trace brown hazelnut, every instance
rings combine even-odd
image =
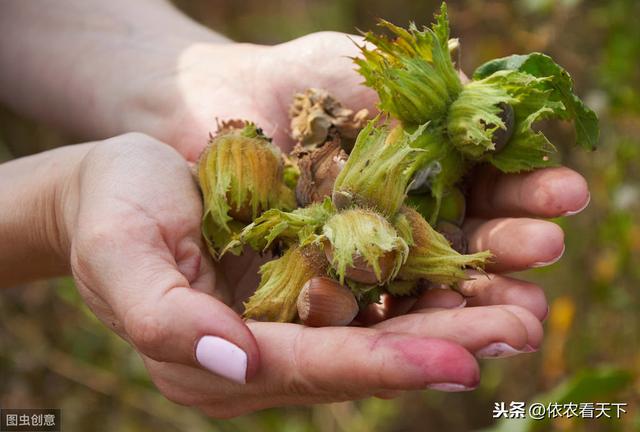
[[[349,289],[333,279],[326,277],[313,277],[304,285],[298,297],[297,302],[298,314],[301,320],[305,325],[314,327],[331,326],[339,326],[348,325],[355,317],[359,310],[357,302],[353,294]]]

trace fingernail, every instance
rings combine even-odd
[[[495,342],[497,343],[492,343],[481,349],[476,352],[475,354],[477,358],[504,358],[509,357],[525,352],[531,352],[529,351],[517,350],[508,344],[503,342]]]
[[[549,261],[543,262],[536,262],[529,266],[532,268],[538,268],[547,266],[555,263],[561,259],[565,251],[566,247],[564,244],[562,250],[558,256],[553,259]]]
[[[590,197],[590,192],[585,203],[582,207],[577,210],[573,211],[568,211],[562,214],[562,216],[570,216],[575,215],[581,212],[589,205],[591,196]]]
[[[247,359],[247,355],[244,351],[234,344],[226,340],[216,336],[203,336],[198,342],[196,348],[196,359],[203,367],[216,374],[238,383],[246,384]]]
[[[456,308],[464,308],[467,304],[467,300],[465,299],[467,298],[463,299],[462,303],[455,307]]]
[[[519,350],[523,353],[529,353],[536,352],[539,350],[535,348],[528,344],[521,350]]]
[[[456,383],[435,383],[427,385],[427,389],[435,390],[439,391],[448,392],[458,392],[469,391],[474,389],[474,387],[468,387],[462,384]]]

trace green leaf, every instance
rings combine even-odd
[[[546,78],[545,87],[551,91],[549,100],[560,102],[563,108],[554,112],[556,118],[567,120],[573,120],[576,130],[576,143],[585,149],[592,150],[596,148],[598,142],[599,132],[598,120],[596,114],[583,103],[573,90],[573,82],[567,71],[553,61],[551,57],[541,53],[533,53],[525,55],[514,55],[490,61],[479,67],[474,73],[473,79],[483,79],[499,71],[505,71],[512,70],[526,73],[537,78]]]

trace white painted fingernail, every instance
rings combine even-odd
[[[568,211],[562,214],[562,216],[570,216],[575,215],[581,212],[589,205],[591,197],[591,196],[589,193],[587,200],[583,206],[577,210],[573,211]]]
[[[503,358],[510,357],[524,352],[526,351],[518,350],[508,344],[503,342],[496,342],[490,344],[483,348],[477,351],[475,354],[477,358]]]
[[[242,384],[246,383],[247,359],[247,355],[244,351],[234,344],[222,338],[215,336],[203,336],[198,342],[196,348],[196,359],[203,367],[216,374],[233,381]]]
[[[454,383],[435,383],[427,385],[427,389],[435,390],[439,391],[448,392],[458,392],[469,391],[475,389],[472,387],[468,387],[462,384]]]
[[[565,251],[566,247],[564,244],[562,250],[558,256],[553,259],[549,261],[543,262],[536,262],[530,265],[530,268],[538,268],[548,266],[555,263],[561,259]]]

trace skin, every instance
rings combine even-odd
[[[199,232],[201,202],[187,164],[198,157],[217,118],[246,118],[255,121],[284,149],[289,149],[287,110],[293,93],[311,87],[325,88],[349,107],[375,109],[375,94],[363,87],[348,58],[358,51],[343,33],[316,33],[272,47],[232,43],[188,20],[163,1],[82,0],[27,2],[1,0],[0,5],[0,99],[16,110],[93,140],[140,130],[99,142],[56,150],[0,165],[0,181],[10,187],[0,189],[0,279],[4,285],[71,272],[85,301],[100,319],[139,351],[156,386],[166,397],[178,403],[198,407],[211,416],[226,418],[273,406],[346,400],[375,395],[391,397],[402,391],[449,383],[448,389],[472,389],[479,383],[479,368],[474,355],[496,342],[508,343],[515,351],[529,352],[540,347],[547,304],[542,288],[500,274],[555,261],[563,251],[563,233],[557,225],[541,219],[577,212],[589,202],[586,180],[568,168],[552,168],[519,175],[505,175],[489,170],[475,173],[465,228],[472,252],[489,248],[497,256],[488,277],[477,275],[460,289],[467,299],[450,290],[425,295],[413,303],[388,299],[361,322],[363,327],[309,328],[294,324],[243,322],[234,311],[256,286],[258,261],[255,256],[229,257],[214,265],[205,255]],[[204,334],[220,335],[243,349],[248,355],[247,383],[241,386],[203,370],[194,357],[195,342]]]

